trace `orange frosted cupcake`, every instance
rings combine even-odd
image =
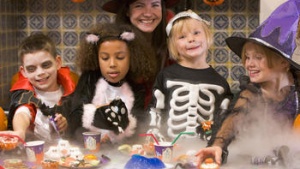
[[[209,158],[205,159],[205,160],[201,165],[199,169],[219,169],[219,165],[217,163],[216,164],[212,158]]]
[[[4,160],[4,166],[7,167],[17,167],[23,164],[23,161],[20,159],[6,159],[8,160]]]
[[[59,169],[59,162],[58,161],[50,160],[45,160],[41,162],[42,166],[42,169]]]
[[[4,136],[0,136],[0,149],[5,150],[11,150],[16,148],[18,144],[18,138],[16,137],[10,137]]]

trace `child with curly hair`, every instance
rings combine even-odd
[[[145,79],[151,79],[155,75],[152,70],[154,63],[151,58],[155,54],[148,51],[142,36],[129,25],[122,25],[110,23],[96,25],[86,36],[83,40],[79,48],[78,65],[82,72],[78,85],[74,93],[72,111],[69,118],[70,130],[71,135],[80,136],[82,132],[86,130],[93,131],[97,131],[102,133],[102,138],[107,138],[112,142],[119,142],[123,140],[127,137],[131,137],[135,132],[137,125],[142,124],[145,119],[143,108],[138,102],[143,102],[143,99],[136,98],[135,94],[130,85],[132,81],[139,80],[136,78],[142,77]]]

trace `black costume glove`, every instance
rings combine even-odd
[[[116,134],[123,133],[129,123],[128,115],[128,111],[124,102],[120,99],[114,99],[109,105],[105,106],[99,108],[100,112],[97,110],[96,114],[99,113],[101,113],[105,118],[110,127],[106,129],[113,130]],[[94,120],[94,122],[96,127],[98,127]]]

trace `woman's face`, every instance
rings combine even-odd
[[[130,59],[130,53],[128,48],[126,42],[119,40],[112,40],[101,43],[99,49],[98,57],[100,68],[101,73],[106,80],[112,83],[117,83],[124,79],[129,69]]]
[[[275,62],[274,66],[271,69],[268,65],[268,62],[266,54],[263,51],[259,46],[253,43],[246,43],[244,47],[245,49],[244,58],[245,56],[245,67],[248,72],[251,82],[258,83],[269,82],[278,79],[279,75],[280,75],[284,72],[286,72],[286,69],[284,63],[285,63],[283,59],[279,58]],[[272,57],[274,56],[269,56]]]
[[[143,32],[150,33],[152,33],[162,20],[162,11],[161,0],[138,0],[129,5],[128,17],[130,18],[130,22],[136,27]]]

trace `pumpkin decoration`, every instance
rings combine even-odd
[[[223,0],[203,0],[205,4],[207,4],[211,6],[215,6],[220,5],[225,1]]]
[[[300,132],[300,115],[297,115],[297,116],[294,121],[293,128],[294,128],[296,132]]]
[[[71,0],[72,2],[77,3],[81,3],[85,1],[86,0]]]
[[[7,118],[5,113],[3,109],[0,107],[0,131],[3,131],[7,129]]]

